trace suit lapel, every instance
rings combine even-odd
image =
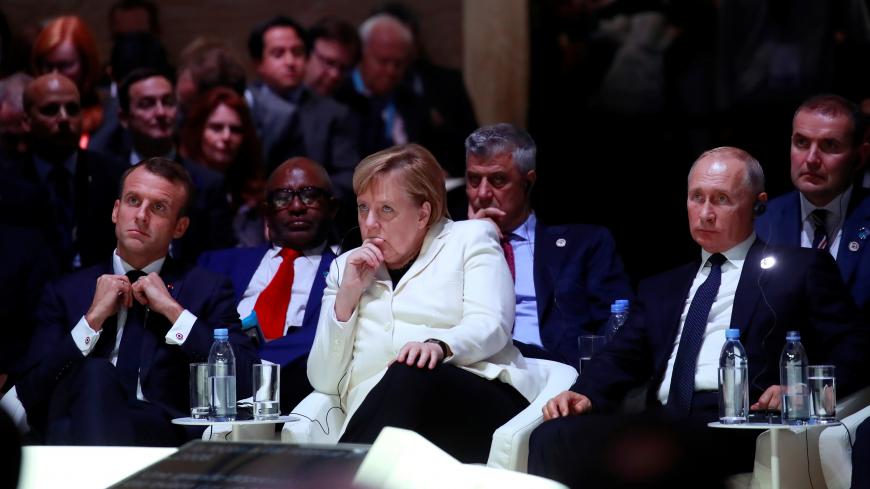
[[[744,335],[754,314],[757,303],[760,298],[760,292],[769,275],[761,266],[761,260],[768,257],[764,252],[766,245],[761,239],[756,239],[746,256],[736,291],[733,305],[730,326],[740,329]],[[771,254],[770,257],[776,258]]]
[[[323,292],[325,288],[326,276],[332,262],[336,257],[328,245],[321,256],[321,260],[315,275],[314,280],[310,289],[309,296],[306,306],[306,310],[302,324],[303,329],[315,329],[318,321]]]
[[[552,272],[552,258],[556,256],[555,240],[550,234],[547,227],[542,225],[538,219],[535,229],[533,275],[538,315],[538,324],[543,325],[548,314],[552,300],[555,276]]]
[[[870,199],[862,188],[854,187],[847,216],[842,227],[842,234],[838,249],[837,262],[845,283],[851,284],[853,275],[867,244],[867,234],[870,229]],[[864,235],[862,239],[859,234]],[[852,248],[857,248],[853,252]]]

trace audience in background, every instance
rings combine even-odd
[[[360,41],[354,26],[344,21],[332,18],[327,18],[316,23],[308,32],[308,62],[305,69],[305,84],[313,91],[323,96],[332,96],[336,90],[359,60],[360,52]]]
[[[114,242],[113,226],[104,218],[116,195],[120,177],[126,167],[119,161],[78,147],[83,117],[78,90],[73,82],[64,76],[52,73],[35,78],[27,87],[23,96],[26,126],[28,130],[28,151],[16,159],[3,162],[0,183],[0,219],[7,223],[41,229],[63,271],[71,271],[94,263],[111,252]]]
[[[242,97],[229,88],[219,87],[204,93],[195,100],[186,118],[181,131],[180,152],[183,157],[200,163],[224,175],[227,185],[229,203],[234,216],[233,226],[239,246],[255,246],[265,242],[265,236],[260,208],[265,180],[260,147],[248,107]]]
[[[26,116],[23,105],[23,94],[26,87],[33,78],[25,73],[16,73],[0,80],[0,161],[20,156],[27,151],[27,135],[28,129],[26,121]]]
[[[64,75],[75,83],[81,96],[82,118],[82,128],[79,145],[83,148],[88,147],[88,142],[91,136],[101,125],[104,117],[102,104],[98,96],[97,85],[102,73],[96,42],[91,31],[79,16],[61,16],[48,23],[36,38],[31,55],[33,70],[38,75],[54,72]]]
[[[258,25],[251,31],[248,41],[249,55],[254,62],[259,80],[250,85],[247,95],[263,147],[267,169],[271,171],[280,163],[294,156],[304,156],[322,164],[330,175],[337,196],[347,202],[352,200],[351,182],[353,170],[359,159],[356,143],[356,130],[347,108],[326,97],[319,96],[302,84],[307,58],[306,34],[303,28],[290,18],[277,16]]]
[[[182,50],[180,56],[176,86],[176,93],[182,112],[186,113],[196,97],[204,94],[215,87],[226,87],[236,92],[239,96],[243,96],[246,88],[246,79],[245,68],[223,41],[201,37],[195,39]]]
[[[141,32],[147,32],[157,37],[161,36],[161,28],[159,16],[159,9],[156,3],[150,0],[116,0],[109,9],[108,18],[108,26],[110,35],[114,39],[123,34]]]

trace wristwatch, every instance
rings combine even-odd
[[[424,341],[424,343],[433,343],[437,344],[441,347],[443,355],[442,361],[452,356],[453,354],[449,346],[444,342],[435,338],[431,338]]]

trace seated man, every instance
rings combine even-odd
[[[766,200],[763,171],[757,161],[741,149],[725,147],[703,153],[690,170],[687,205],[691,235],[702,248],[700,260],[643,281],[639,288],[639,304],[618,336],[596,356],[575,385],[548,402],[543,411],[546,422],[533,432],[530,443],[529,472],[579,486],[593,481],[601,459],[593,456],[586,459],[579,454],[608,452],[604,441],[624,424],[620,417],[592,413],[613,412],[629,389],[649,382],[648,414],[664,415],[681,426],[710,437],[709,450],[728,446],[728,453],[705,455],[727,474],[752,470],[756,433],[739,430],[708,430],[705,424],[718,419],[718,359],[727,328],[739,328],[749,361],[749,394],[753,409],[780,409],[779,361],[786,330],[799,330],[811,362],[836,364],[838,391],[843,396],[864,384],[868,333],[830,255],[814,250],[772,247],[755,237],[752,217]]]
[[[192,188],[190,177],[180,164],[160,158],[150,158],[128,169],[122,178],[121,192],[110,215],[118,236],[116,252],[103,263],[61,278],[48,286],[37,312],[37,328],[28,357],[29,369],[16,384],[17,393],[27,411],[30,427],[52,444],[135,445],[177,445],[198,434],[171,424],[173,418],[189,416],[188,374],[190,362],[206,362],[216,328],[228,328],[236,359],[237,394],[240,399],[251,395],[252,364],[258,359],[251,342],[241,331],[229,281],[202,269],[185,267],[167,256],[171,240],[182,236],[189,225],[188,210]]]
[[[281,408],[286,414],[312,390],[306,372],[307,360],[317,326],[326,274],[338,251],[338,246],[329,246],[328,239],[331,224],[338,208],[329,177],[322,166],[307,158],[297,157],[285,162],[274,171],[267,182],[266,220],[272,245],[249,248],[236,248],[206,253],[200,259],[200,265],[233,278],[238,314],[244,318],[254,315],[267,343],[260,345],[260,356],[264,359],[281,365]]]
[[[509,124],[499,124],[479,128],[466,139],[466,189],[469,219],[483,218],[492,220],[499,229],[508,262],[515,276],[516,318],[513,333],[514,339],[524,356],[554,359],[576,367],[578,360],[577,336],[601,331],[610,315],[610,305],[615,299],[632,297],[632,293],[610,232],[604,227],[583,224],[551,225],[540,221],[531,207],[531,190],[536,179],[536,145],[529,134]]]
[[[791,178],[796,190],[772,200],[765,214],[756,221],[755,228],[760,237],[771,244],[797,246],[827,250],[835,259],[845,282],[859,308],[870,319],[870,255],[867,244],[870,215],[870,193],[858,183],[870,145],[863,141],[863,117],[857,105],[836,95],[820,95],[805,101],[794,114],[791,147]]]

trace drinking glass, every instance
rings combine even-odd
[[[189,366],[190,403],[191,417],[198,419],[206,419],[209,415],[210,395],[208,369],[208,363],[191,363]]]
[[[831,365],[811,365],[807,367],[807,374],[809,386],[811,402],[811,407],[810,418],[811,422],[823,424],[837,421],[836,416],[836,405],[835,366]]]
[[[273,364],[253,364],[253,388],[254,392],[253,397],[254,419],[259,420],[270,420],[277,419],[280,414],[280,370],[279,365]]]
[[[582,373],[585,367],[596,353],[604,347],[606,339],[604,335],[582,335],[578,337],[579,359],[579,372]]]

